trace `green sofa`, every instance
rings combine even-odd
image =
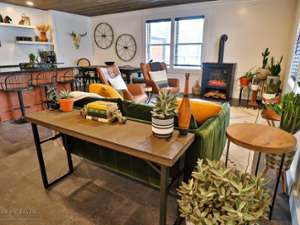
[[[81,156],[102,166],[110,170],[130,177],[153,186],[159,186],[159,166],[150,164],[140,159],[121,153],[72,137],[65,136],[72,153]],[[213,160],[219,160],[221,156],[226,143],[226,129],[229,125],[230,111],[230,107],[228,103],[224,103],[221,110],[217,116],[210,118],[201,125],[195,123],[193,118],[190,125],[190,132],[195,133],[196,137],[194,142],[187,151],[188,163],[188,168],[191,172],[196,164],[198,158],[207,158]],[[152,108],[150,105],[138,104],[126,101],[114,100],[114,101],[118,102],[119,107],[124,115],[130,119],[146,123],[150,123],[151,119],[151,112]],[[170,179],[178,175],[179,167],[179,162],[170,169]],[[81,100],[74,105],[77,107],[81,107],[87,103],[99,99],[90,98]],[[175,122],[175,128],[177,125]]]

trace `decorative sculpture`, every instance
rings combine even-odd
[[[70,35],[72,38],[73,44],[76,49],[79,49],[80,46],[81,38],[87,35],[87,32],[81,34],[77,33],[76,33],[72,31],[72,33],[70,33]]]

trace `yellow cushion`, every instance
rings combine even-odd
[[[214,103],[206,101],[193,99],[190,99],[191,104],[191,108],[192,114],[194,117],[198,124],[202,124],[204,122],[209,118],[218,114],[221,110],[221,105]],[[177,99],[178,109],[180,105],[182,99],[180,98]]]
[[[95,93],[100,95],[106,98],[118,98],[123,100],[123,98],[115,89],[108,85],[102,84],[90,84],[89,87],[89,92],[91,93]]]

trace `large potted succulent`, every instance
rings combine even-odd
[[[269,56],[270,54],[269,48],[266,48],[264,52],[262,54],[263,58],[262,67],[258,68],[257,71],[257,78],[259,78],[261,80],[265,80],[269,74],[270,73],[268,69]]]
[[[60,93],[60,97],[59,102],[60,106],[60,110],[64,112],[69,112],[73,111],[73,106],[74,102],[73,97],[71,94],[72,93],[68,90],[62,90]]]
[[[282,100],[281,107],[280,109],[277,105],[277,113],[281,115],[280,128],[292,134],[293,134],[297,133],[300,129],[300,94],[297,94],[293,92],[284,95]],[[266,164],[268,168],[272,168],[279,169],[281,161],[281,155],[275,154],[267,154],[266,157]],[[288,170],[289,169],[294,157],[295,152],[291,152],[291,153],[286,154],[284,166],[284,171]],[[281,108],[281,112],[280,111]]]
[[[184,183],[179,187],[178,192],[180,199],[178,199],[180,215],[186,219],[187,225],[246,225],[255,224],[259,221],[267,218],[270,200],[270,194],[265,186],[267,182],[262,178],[230,168],[226,168],[223,163],[215,161],[208,161],[199,160],[195,170],[192,174],[192,177],[188,183]]]
[[[159,138],[167,138],[171,137],[174,130],[174,117],[176,114],[177,103],[176,102],[176,95],[172,94],[170,90],[163,90],[165,91],[161,91],[157,97],[156,102],[151,113],[152,113],[152,129],[153,135]]]

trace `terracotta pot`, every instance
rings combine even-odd
[[[152,115],[152,132],[155,137],[162,138],[169,138],[172,136],[174,129],[174,117],[170,118],[163,119],[154,117]]]
[[[59,100],[60,106],[60,110],[64,112],[69,112],[73,111],[73,108],[74,100],[70,98],[68,99],[61,99]]]
[[[250,84],[250,80],[246,77],[240,77],[240,85],[243,86],[248,86]]]

